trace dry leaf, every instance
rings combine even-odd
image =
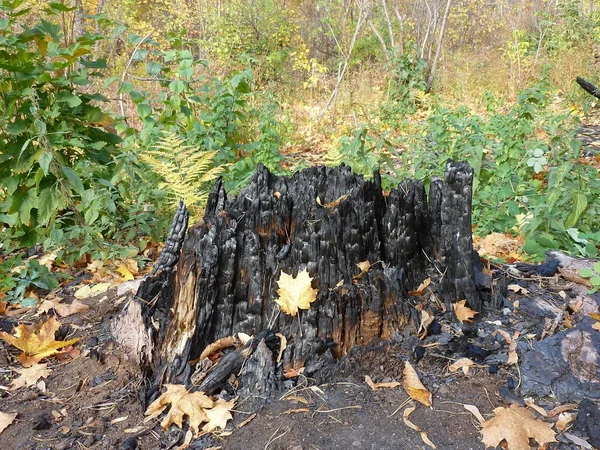
[[[361,262],[360,262],[356,264],[358,268],[359,268],[361,272],[357,275],[352,278],[356,280],[361,278],[365,275],[364,274],[368,272],[371,266],[370,262],[368,260]]]
[[[1,433],[13,422],[16,417],[18,413],[17,412],[13,413],[5,413],[0,411],[0,433]]]
[[[520,333],[516,331],[511,339],[510,335],[507,332],[501,329],[498,329],[497,332],[501,334],[508,344],[509,345],[507,365],[512,365],[518,363],[518,355],[516,350],[517,348],[517,343],[516,339],[517,339]]]
[[[566,405],[561,405],[553,409],[548,413],[548,417],[552,418],[560,414],[560,413],[578,408],[578,404],[564,404]]]
[[[296,368],[290,368],[285,370],[284,373],[284,377],[289,379],[290,378],[298,377],[300,375],[304,372],[305,368],[303,365],[302,367]]]
[[[7,303],[3,302],[2,299],[5,295],[3,292],[0,292],[0,315],[3,315],[5,312],[7,307]]]
[[[550,424],[535,419],[534,414],[525,408],[513,404],[508,408],[501,407],[494,409],[495,417],[482,423],[482,441],[487,446],[496,447],[505,439],[510,450],[530,450],[529,439],[532,438],[541,446],[551,442],[556,442],[555,438],[555,434]]]
[[[365,377],[365,381],[371,388],[374,392],[380,388],[394,388],[401,385],[401,383],[397,382],[386,382],[374,383],[371,378],[370,376],[366,375]]]
[[[563,432],[572,421],[576,418],[575,414],[567,412],[563,412],[559,414],[558,419],[556,423],[556,427],[558,431]]]
[[[14,330],[14,336],[4,332],[0,332],[0,338],[23,351],[18,359],[25,367],[29,367],[37,363],[44,358],[57,354],[61,348],[71,345],[79,340],[79,338],[72,339],[68,341],[55,341],[54,337],[61,324],[55,317],[51,317],[47,322],[39,322],[35,325],[28,326],[23,324],[18,325]]]
[[[432,395],[421,382],[417,373],[411,364],[406,360],[403,375],[402,386],[411,398],[418,401],[426,406],[431,407],[432,405]]]
[[[425,293],[425,289],[429,286],[431,282],[431,278],[427,278],[422,282],[416,290],[408,292],[408,295],[413,296],[420,296],[424,294]]]
[[[112,285],[111,283],[100,283],[93,286],[85,285],[78,289],[74,294],[75,298],[82,299],[101,294],[107,291]]]
[[[278,364],[281,360],[283,353],[287,346],[287,341],[286,337],[282,334],[280,333],[276,333],[275,335],[280,338],[280,347],[278,355],[276,361]]]
[[[28,368],[18,369],[14,369],[19,375],[19,377],[13,380],[10,386],[10,390],[16,390],[24,386],[28,386],[28,387],[36,385],[36,384],[40,378],[47,378],[52,371],[52,370],[47,368],[47,364],[36,364]]]
[[[511,284],[507,286],[507,289],[513,292],[518,293],[525,295],[529,293],[529,291],[525,288],[517,284]]]
[[[416,408],[414,407],[409,407],[404,410],[403,415],[403,420],[406,425],[412,429],[419,432],[422,440],[426,444],[434,449],[438,448],[433,443],[428,437],[426,432],[422,431],[421,427],[416,425],[409,420],[409,417]]]
[[[184,450],[188,448],[190,444],[193,437],[193,434],[191,430],[188,430],[185,434],[184,439],[181,445],[176,448],[176,450]]]
[[[474,317],[474,316],[479,313],[471,309],[466,306],[466,300],[462,300],[453,304],[454,311],[457,318],[461,323],[466,322],[471,323]]]
[[[202,360],[209,357],[214,354],[223,349],[230,347],[240,347],[242,344],[240,340],[234,335],[224,337],[208,345],[202,352],[198,359],[198,360]]]
[[[481,424],[482,423],[486,421],[478,409],[476,405],[463,404],[463,407],[468,411],[472,413],[478,420]]]
[[[309,309],[312,302],[316,300],[318,290],[311,287],[312,279],[305,268],[295,278],[288,274],[282,271],[278,283],[279,288],[277,291],[279,298],[274,301],[279,304],[283,312],[292,316],[296,316],[298,309]]]
[[[299,396],[288,396],[284,398],[291,402],[307,404],[311,403],[306,398]]]
[[[73,300],[71,304],[61,304],[62,298],[56,298],[54,299],[48,299],[44,300],[38,308],[36,315],[40,315],[54,309],[60,317],[66,317],[75,314],[85,312],[89,310],[89,306],[82,303],[78,299]]]
[[[211,399],[202,392],[196,392],[190,393],[184,385],[165,384],[167,391],[150,404],[145,413],[148,417],[144,420],[147,421],[160,415],[170,403],[171,407],[165,418],[161,422],[161,426],[164,430],[174,423],[181,429],[184,417],[188,416],[188,423],[191,430],[197,435],[201,424],[209,420],[205,410],[213,407],[214,403]]]
[[[424,339],[427,335],[429,326],[434,322],[435,318],[434,316],[425,310],[421,310],[421,320],[418,331],[418,336],[420,339]]]
[[[322,202],[319,196],[317,196],[316,201],[318,205],[323,207],[327,209],[331,209],[337,206],[344,200],[348,198],[349,196],[350,195],[346,194],[339,197],[339,198],[332,202],[327,204],[322,204]]]
[[[501,233],[494,232],[482,239],[475,239],[474,246],[480,255],[485,255],[489,257],[504,257],[516,253],[522,246],[518,240]]]
[[[205,413],[208,418],[208,423],[201,429],[205,432],[210,432],[218,428],[222,430],[226,429],[227,422],[232,419],[231,411],[233,408],[237,399],[237,397],[228,402],[222,399],[219,399],[215,402],[213,407],[205,410]]]
[[[463,373],[467,376],[469,376],[469,370],[471,366],[476,366],[475,362],[468,358],[462,358],[452,363],[449,367],[450,372],[455,372],[460,369],[462,369]]]
[[[577,272],[568,270],[563,268],[558,268],[558,271],[565,280],[573,282],[579,284],[583,285],[592,290],[593,286],[589,279],[581,277]]]
[[[124,282],[132,280],[135,278],[133,274],[129,268],[125,265],[120,265],[116,270],[121,276],[122,281]]]
[[[529,407],[533,409],[539,414],[544,417],[548,417],[548,414],[545,409],[540,406],[536,405],[533,400],[529,399],[525,399],[525,404]]]

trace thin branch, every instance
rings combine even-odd
[[[434,79],[438,61],[440,57],[441,53],[443,40],[448,17],[451,8],[451,4],[452,0],[447,0],[446,8],[445,10],[440,29],[436,51],[430,70],[428,76],[426,84],[426,92],[430,91],[432,87]]]
[[[386,62],[387,62],[389,58],[388,55],[388,50],[385,42],[382,35],[379,32],[370,19],[368,23],[371,29],[379,41],[381,45],[383,54]]]
[[[131,55],[123,72],[120,81],[122,84],[125,80],[126,75],[127,77],[127,72],[132,63],[134,57],[137,51],[142,44],[150,37],[151,33],[149,33],[139,41]],[[120,92],[119,96],[119,100],[120,104],[121,114],[125,119],[124,100],[123,92]]]
[[[382,3],[383,7],[389,34],[390,42],[392,48],[395,48],[395,42],[393,30],[388,11],[387,6],[386,0],[382,0]]]

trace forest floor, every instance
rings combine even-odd
[[[448,356],[433,346],[426,351],[424,357],[415,359],[415,338],[406,336],[395,343],[374,342],[365,347],[357,347],[340,361],[327,364],[310,378],[299,376],[298,383],[269,401],[256,413],[247,409],[246,399],[239,398],[226,432],[221,434],[209,434],[192,441],[189,448],[245,450],[382,449],[406,450],[431,448],[410,424],[417,425],[440,450],[484,449],[478,420],[463,405],[475,405],[486,419],[492,416],[494,408],[513,403],[522,404],[522,398],[510,395],[520,382],[520,375],[516,369],[479,364],[471,368],[469,377],[461,372],[448,372],[448,364],[462,356],[458,353]],[[62,326],[56,339],[81,338],[76,345],[78,352],[67,353],[61,362],[51,358],[47,366],[52,372],[27,387],[9,390],[9,385],[18,377],[15,348],[0,339],[0,412],[17,414],[14,420],[0,435],[0,449],[31,450],[103,449],[144,450],[180,448],[186,432],[175,428],[161,430],[156,420],[144,424],[144,410],[141,399],[142,377],[139,368],[110,338],[110,324],[134,294],[113,288],[99,295],[80,299],[90,309],[61,318]],[[374,390],[365,382],[365,375],[377,382],[402,381],[405,361],[412,361],[421,375],[422,382],[433,395],[433,407],[413,403],[401,386]],[[551,297],[555,301],[560,290],[568,293],[574,284],[556,277],[550,279],[520,280],[528,293],[510,293],[524,305],[537,299]],[[499,321],[510,330],[521,329],[523,335],[545,325],[511,311],[486,310],[475,320],[474,329]],[[41,316],[34,310],[8,312],[10,321],[30,323],[38,321]],[[584,128],[582,138],[586,146],[597,151],[600,147],[600,129]],[[74,301],[73,293],[81,286],[69,286],[58,293],[65,305]],[[579,446],[564,443],[549,444],[548,449],[575,449]],[[541,400],[546,410],[557,406],[557,402]],[[416,407],[410,418],[406,418],[406,409]],[[523,320],[531,324],[532,329],[523,328]]]

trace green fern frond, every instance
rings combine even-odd
[[[174,208],[180,199],[185,202],[193,217],[202,213],[208,196],[208,183],[217,178],[224,171],[224,166],[213,167],[216,151],[203,151],[187,144],[185,140],[170,132],[164,136],[151,148],[140,154],[140,159],[144,162],[158,175],[164,180],[164,184],[169,194],[170,202]]]

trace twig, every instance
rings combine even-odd
[[[149,33],[139,41],[131,55],[123,72],[120,81],[122,84],[125,80],[126,75],[127,77],[127,72],[139,47],[150,37],[151,33]],[[121,114],[125,119],[124,100],[123,92],[120,92],[119,96],[119,100],[120,104]]]
[[[282,437],[290,431],[289,427],[285,432],[284,431],[281,435],[274,437],[281,427],[278,427],[276,431],[272,434],[269,440],[266,445],[265,444],[264,450],[268,450],[267,449],[271,443],[272,443],[276,440]]]

